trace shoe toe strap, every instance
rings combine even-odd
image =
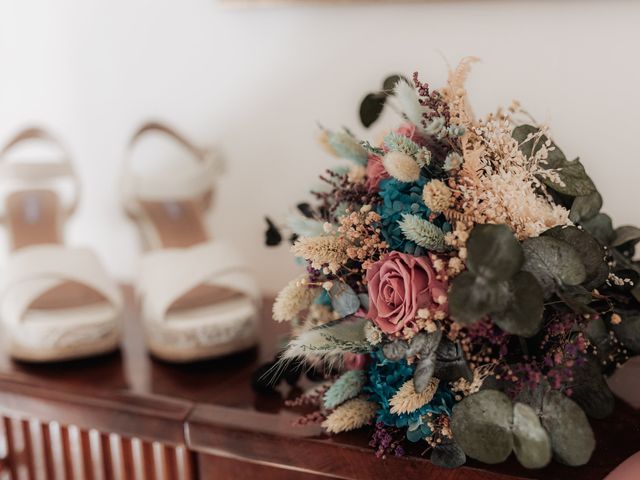
[[[185,249],[164,249],[152,251],[143,256],[138,284],[139,294],[142,300],[143,314],[147,320],[163,321],[172,304],[190,291],[203,284],[210,284],[231,289],[243,293],[257,306],[261,300],[259,289],[244,260],[230,245],[223,242],[216,241],[201,244]]]
[[[15,252],[10,256],[7,266],[4,292],[1,303],[2,313],[7,321],[19,322],[24,318],[25,314],[33,303],[48,291],[66,282],[72,281],[86,286],[101,294],[118,312],[123,306],[122,295],[118,287],[109,276],[93,252],[87,249],[65,247],[61,245],[38,245],[23,248]]]

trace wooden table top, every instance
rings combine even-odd
[[[540,471],[529,471],[519,466],[513,457],[503,464],[489,467],[473,461],[458,470],[445,470],[432,466],[426,459],[409,455],[401,458],[377,459],[368,445],[370,431],[351,432],[331,437],[323,436],[317,426],[295,427],[290,425],[299,415],[284,406],[283,399],[297,394],[286,386],[272,395],[254,393],[250,386],[250,375],[259,364],[272,358],[286,326],[271,321],[268,301],[263,320],[259,347],[227,358],[186,365],[173,365],[152,359],[145,349],[130,289],[126,289],[128,303],[123,344],[119,352],[97,358],[47,365],[33,365],[15,362],[0,350],[0,404],[19,413],[42,415],[61,422],[86,423],[88,428],[98,428],[91,423],[97,421],[112,422],[124,436],[136,418],[149,418],[149,435],[178,443],[183,440],[191,448],[197,451],[269,465],[286,465],[304,478],[306,472],[346,478],[390,479],[435,478],[442,480],[465,479],[600,479],[630,455],[640,450],[640,361],[631,362],[617,373],[611,383],[616,393],[627,401],[619,401],[615,415],[604,421],[591,421],[599,444],[589,466],[571,469],[555,463]],[[57,405],[76,403],[78,409],[60,409]],[[28,402],[32,395],[38,397],[38,401]]]

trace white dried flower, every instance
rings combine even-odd
[[[339,237],[329,236],[301,238],[293,245],[292,250],[295,255],[303,258],[311,262],[311,266],[316,269],[321,269],[327,274],[332,273],[336,273],[349,258],[347,254],[348,243]]]
[[[463,157],[459,153],[455,152],[450,152],[447,156],[444,163],[444,169],[447,171],[456,170],[462,165],[463,161]]]
[[[365,323],[364,331],[366,340],[372,345],[377,345],[381,343],[384,337],[383,333],[377,326],[370,322]]]
[[[383,164],[387,172],[394,178],[402,182],[413,182],[418,180],[420,176],[420,167],[413,158],[405,153],[397,151],[393,151],[386,154],[383,159]]]
[[[423,200],[426,206],[434,213],[439,213],[444,211],[450,207],[452,202],[452,192],[446,184],[440,180],[434,179],[426,184],[423,189]]]
[[[309,307],[319,292],[318,288],[305,285],[306,275],[302,276],[290,281],[278,294],[273,305],[273,319],[279,322],[294,320],[300,313]]]

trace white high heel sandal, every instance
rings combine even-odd
[[[205,225],[204,216],[211,204],[215,182],[220,172],[220,164],[216,157],[198,148],[171,128],[158,123],[147,123],[136,132],[131,141],[124,170],[123,183],[124,209],[139,227],[146,250],[141,259],[139,277],[136,285],[148,348],[155,357],[174,362],[184,362],[217,357],[248,348],[255,345],[261,298],[258,288],[243,258],[227,243],[212,239]],[[162,171],[160,175],[140,174],[133,171],[131,164],[133,149],[141,137],[149,133],[160,133],[177,142],[193,157],[191,162]]]
[[[4,339],[12,356],[21,360],[39,362],[66,360],[103,353],[118,348],[123,300],[118,286],[111,280],[93,252],[87,249],[65,246],[63,238],[63,222],[74,212],[79,200],[79,183],[68,155],[57,140],[42,129],[30,128],[18,133],[0,152],[0,185],[4,199],[4,221],[9,233],[9,254],[4,272],[4,286],[0,306],[0,313]],[[34,142],[48,143],[58,148],[62,153],[61,161],[9,161],[8,155],[15,147]],[[70,199],[65,200],[61,183],[71,181],[73,191]]]

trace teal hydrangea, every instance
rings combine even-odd
[[[436,415],[442,414],[451,415],[451,410],[455,402],[454,395],[444,382],[441,382],[436,391],[433,398],[430,402],[414,412],[402,414],[391,414],[390,401],[402,385],[413,377],[415,367],[403,359],[399,361],[392,361],[385,358],[381,350],[376,350],[371,355],[371,361],[367,371],[368,377],[368,383],[362,390],[370,395],[369,400],[376,402],[380,406],[377,415],[377,421],[389,426],[401,428],[407,427],[407,439],[414,442],[431,435],[431,431],[422,418],[429,413]]]
[[[422,199],[422,190],[428,179],[423,175],[415,182],[411,183],[401,182],[393,178],[384,180],[380,182],[379,196],[383,199],[376,209],[381,218],[381,228],[382,234],[390,249],[400,251],[415,256],[424,256],[427,250],[405,237],[400,226],[404,214],[410,214],[415,215],[425,220],[429,219],[431,212]],[[441,215],[431,222],[445,233],[451,231],[451,226]]]

